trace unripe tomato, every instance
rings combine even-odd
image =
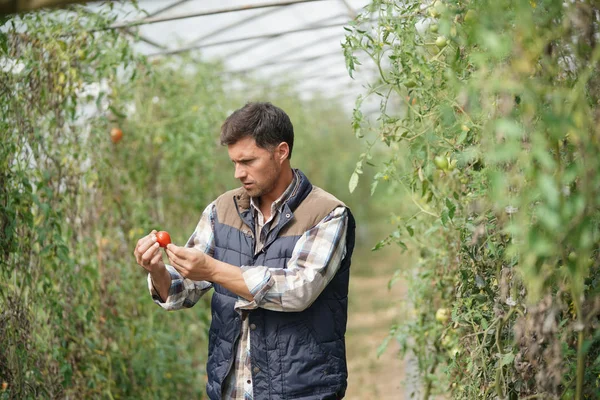
[[[113,143],[117,143],[122,139],[123,135],[123,134],[122,130],[116,127],[113,127],[110,132],[111,140]]]
[[[436,0],[433,4],[429,9],[429,13],[433,18],[437,18],[438,17],[443,13],[445,12],[446,8],[446,7],[444,3],[438,0]]]
[[[429,26],[429,30],[433,33],[437,33],[439,28],[438,24],[432,24]]]
[[[438,322],[445,323],[449,320],[450,316],[450,312],[448,309],[444,308],[439,308],[436,312],[436,313],[435,317]]]
[[[169,233],[165,231],[160,231],[156,233],[157,241],[159,243],[160,247],[165,247],[165,249],[167,245],[171,243],[171,239]]]
[[[447,42],[447,40],[445,36],[440,36],[436,39],[435,44],[438,48],[442,48],[446,46]]]
[[[472,22],[476,20],[477,18],[477,14],[473,9],[469,9],[471,10],[468,10],[464,17],[464,21],[467,22]]]
[[[438,169],[443,170],[447,170],[448,166],[448,159],[447,161],[446,157],[440,156],[436,156],[434,159],[434,163]]]

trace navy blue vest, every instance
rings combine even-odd
[[[355,221],[348,209],[348,224],[346,240],[346,254],[338,271],[332,280],[311,306],[300,312],[277,312],[259,308],[248,313],[251,330],[251,353],[254,399],[258,400],[267,399],[338,399],[344,396],[347,385],[347,371],[344,336],[346,331],[350,259],[354,246]],[[294,216],[294,212],[303,201],[311,200],[321,202],[313,196],[316,190],[301,172],[299,189],[286,202],[278,224],[268,235],[263,250],[254,256],[254,223],[250,209],[240,205],[242,198],[241,191],[229,192],[217,199],[217,212],[214,229],[215,237],[215,258],[233,265],[262,265],[275,268],[285,268],[295,245],[301,235],[285,235],[286,226],[296,219],[307,226],[300,229],[309,230],[324,216],[342,203],[329,194],[324,208],[330,208],[325,215],[302,215]],[[240,335],[242,320],[233,308],[238,296],[216,283],[211,303],[212,321],[209,333],[209,352],[207,368],[208,377],[207,392],[210,399],[220,400],[223,382],[233,365],[235,354],[234,347]],[[231,222],[232,215],[219,215],[218,201],[235,202],[228,213],[235,213],[239,225],[222,222],[226,219]]]

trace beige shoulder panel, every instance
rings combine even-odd
[[[294,219],[288,223],[284,229],[280,232],[280,236],[300,236],[316,225],[332,211],[339,206],[345,206],[345,204],[334,196],[317,186],[313,186],[312,190],[296,209],[294,212]],[[247,210],[250,206],[250,199],[243,188],[239,188],[227,192],[218,197],[215,201],[217,218],[220,223],[242,230],[247,229],[235,208],[234,197],[236,198],[240,212]]]
[[[220,223],[231,226],[240,230],[244,230],[247,228],[238,214],[235,206],[234,197],[236,198],[238,206],[240,208],[240,212],[248,209],[250,205],[250,199],[243,188],[237,188],[224,193],[215,200],[216,211],[217,219]]]
[[[339,206],[345,206],[344,203],[331,194],[320,188],[313,185],[313,189],[297,208],[294,212],[294,219],[280,232],[280,236],[299,236],[303,234],[308,230],[315,226],[332,211]]]

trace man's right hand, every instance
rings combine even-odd
[[[157,231],[153,230],[150,234],[144,237],[139,240],[134,251],[134,255],[138,264],[150,273],[153,285],[155,289],[160,297],[162,302],[166,301],[171,284],[171,277],[163,261],[159,245],[156,235]]]
[[[138,240],[134,253],[137,263],[147,271],[153,275],[166,269],[162,258],[162,254],[156,236],[157,231],[153,230],[151,233]]]

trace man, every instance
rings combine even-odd
[[[222,194],[205,209],[195,231],[184,248],[169,244],[165,250],[171,265],[164,265],[154,231],[138,241],[134,254],[138,263],[149,272],[148,285],[154,301],[167,310],[192,307],[210,288],[214,289],[211,305],[212,319],[209,335],[208,377],[207,392],[210,399],[342,399],[347,386],[347,371],[344,339],[347,317],[347,302],[350,261],[354,245],[354,220],[348,208],[332,195],[312,185],[301,171],[291,168],[290,161],[294,141],[293,126],[285,112],[269,103],[249,103],[228,117],[221,127],[221,144],[226,145],[242,187]]]

